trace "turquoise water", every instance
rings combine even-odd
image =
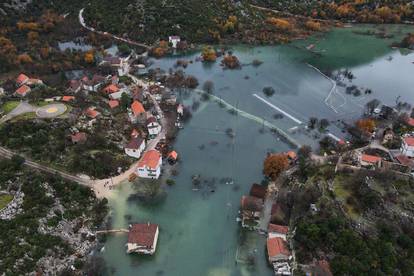
[[[125,254],[126,235],[109,236],[102,254],[111,270],[107,274],[125,275],[272,275],[272,270],[267,265],[265,255],[265,237],[255,234],[248,235],[244,244],[240,247],[240,230],[236,220],[240,197],[248,192],[251,184],[262,180],[262,161],[268,151],[287,151],[290,147],[266,130],[261,132],[261,124],[243,117],[233,115],[210,100],[201,104],[191,120],[179,134],[175,146],[180,156],[179,175],[173,178],[177,183],[171,187],[166,186],[167,198],[157,205],[143,206],[127,198],[134,190],[129,182],[121,185],[110,200],[114,228],[124,228],[131,222],[151,222],[160,224],[160,239],[156,254],[151,257]],[[260,67],[246,65],[240,70],[223,70],[218,63],[210,65],[194,62],[185,71],[196,76],[201,84],[206,80],[212,80],[215,84],[214,94],[236,107],[272,123],[290,133],[293,126],[303,130],[302,125],[286,116],[282,119],[274,119],[273,115],[279,112],[257,98],[255,94],[305,124],[311,115],[335,121],[339,119],[350,120],[360,115],[364,104],[372,98],[377,98],[390,105],[398,94],[404,100],[414,103],[414,77],[414,54],[390,49],[391,39],[385,40],[353,33],[354,29],[337,29],[325,35],[283,46],[271,47],[257,47],[233,46],[233,50],[243,64],[248,64],[255,58],[264,62]],[[334,72],[346,68],[350,69],[356,77],[351,83],[374,90],[372,95],[356,97],[344,94],[341,87],[333,96],[330,103],[336,108],[336,112],[324,102],[333,84],[306,63],[314,65],[323,71]],[[155,61],[153,66],[168,70],[179,57],[170,57]],[[315,144],[317,140],[300,131],[290,135],[302,143]],[[207,181],[200,190],[194,192],[191,177],[199,173]],[[387,26],[397,41],[406,32],[412,30],[407,27]],[[266,86],[273,86],[278,93],[268,99],[261,91]],[[247,254],[255,256],[255,265],[250,266],[243,263]],[[236,134],[234,140],[225,134],[226,128],[232,128]],[[344,134],[334,124],[329,131],[339,136]],[[193,94],[186,101],[187,106],[200,96]],[[304,48],[311,43],[315,44],[314,54]],[[221,183],[223,178],[233,178],[234,184]],[[184,57],[194,60],[198,53]]]

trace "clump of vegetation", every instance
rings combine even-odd
[[[288,158],[287,158],[286,154],[270,154],[264,161],[263,170],[263,174],[273,180],[274,180],[284,171],[288,168],[289,164]]]
[[[237,57],[230,52],[228,54],[224,56],[222,61],[221,62],[222,66],[227,69],[237,69],[241,67],[241,65]]]
[[[274,95],[275,94],[275,90],[274,88],[269,86],[270,87],[264,87],[262,91],[263,91],[264,94],[268,97],[270,97]]]

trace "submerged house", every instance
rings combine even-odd
[[[159,228],[157,224],[144,223],[142,224],[133,224],[129,231],[128,237],[128,241],[126,245],[127,249],[127,253],[135,253],[152,255],[155,253],[158,240]]]
[[[291,255],[290,251],[287,246],[287,244],[283,239],[278,237],[273,237],[275,238],[268,238],[267,241],[267,250],[269,263],[279,262],[282,261],[287,261],[290,259]]]
[[[258,221],[259,221],[261,213],[263,209],[263,200],[259,198],[252,196],[242,196],[241,203],[240,213],[242,225],[242,227],[246,228],[253,229],[258,225]]]
[[[161,173],[162,159],[161,153],[156,150],[150,150],[146,152],[145,152],[143,156],[139,162],[136,169],[136,173],[139,177],[143,178],[158,179]]]

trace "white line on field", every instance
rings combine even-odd
[[[302,124],[303,122],[286,112],[274,105],[268,101],[264,99],[256,94],[253,94],[253,96],[257,98],[274,109],[278,111],[286,116],[292,120],[299,124]]]

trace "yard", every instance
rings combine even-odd
[[[335,198],[342,203],[343,206],[348,215],[351,219],[356,220],[360,217],[359,213],[355,209],[353,205],[348,202],[350,202],[354,201],[351,199],[354,199],[351,193],[351,192],[346,189],[343,184],[347,181],[347,178],[342,176],[336,176],[334,182],[334,190]]]
[[[9,113],[19,105],[21,103],[18,101],[8,101],[10,102],[6,102],[2,107],[2,109],[6,115],[7,114]]]
[[[0,210],[1,210],[5,207],[13,200],[13,196],[9,194],[1,194],[0,197]]]

